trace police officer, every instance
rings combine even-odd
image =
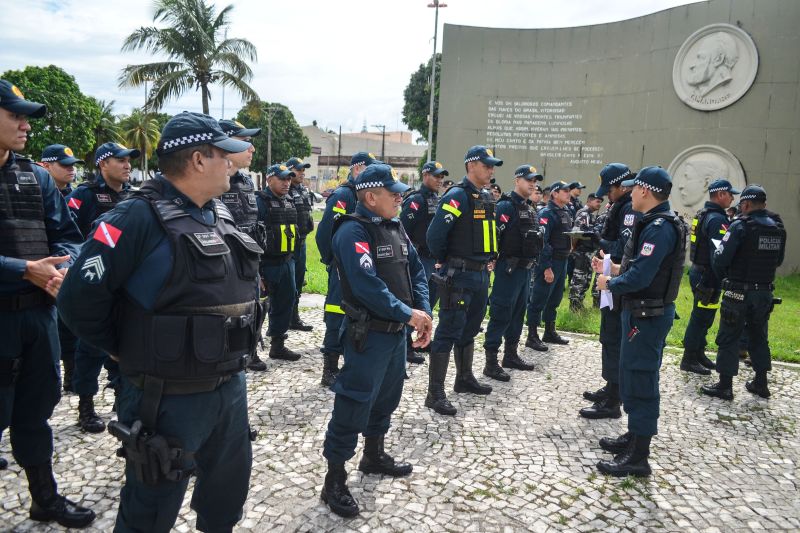
[[[560,181],[550,185],[550,200],[545,208],[538,213],[539,221],[543,235],[543,245],[534,274],[534,283],[528,307],[528,338],[525,345],[539,351],[547,351],[548,347],[544,343],[566,345],[569,341],[558,334],[555,328],[557,308],[561,301],[564,292],[567,261],[571,247],[570,237],[565,234],[572,228],[572,220],[567,207],[570,197],[569,187],[567,183]],[[543,318],[545,323],[545,332],[540,340],[538,333],[538,325]]]
[[[569,187],[570,197],[567,207],[574,225],[578,210],[583,209],[583,204],[580,199],[581,191],[586,186],[578,181],[569,183]],[[574,251],[570,253],[567,263],[567,272],[566,276],[567,282],[567,287],[571,286],[577,256]]]
[[[596,243],[599,243],[599,238],[595,234],[597,213],[602,202],[602,197],[597,197],[594,193],[590,193],[586,205],[578,210],[576,214],[573,229],[584,233],[583,238],[576,239],[572,255],[574,259],[574,269],[570,284],[569,298],[570,302],[570,311],[580,313],[583,309],[583,301],[592,279],[593,271],[591,265],[591,259],[594,252]]]
[[[480,328],[486,310],[489,280],[489,264],[497,254],[495,204],[491,194],[485,188],[493,178],[495,167],[503,164],[502,160],[494,157],[493,152],[484,146],[477,145],[470,148],[465,155],[466,176],[442,196],[426,236],[428,248],[441,267],[434,276],[439,297],[439,320],[431,348],[428,391],[425,405],[440,414],[453,416],[457,412],[445,395],[444,382],[452,349],[457,370],[453,391],[485,395],[491,393],[492,387],[477,382],[472,371],[474,339]]]
[[[606,384],[594,391],[585,391],[582,396],[594,404],[579,410],[580,415],[589,419],[616,418],[621,417],[619,383],[620,376],[619,363],[622,338],[621,301],[616,297],[612,308],[601,308],[600,339],[602,350],[602,369],[601,374]],[[619,163],[609,163],[600,170],[600,186],[595,195],[600,196],[608,195],[613,204],[608,213],[601,235],[601,249],[604,254],[609,254],[612,262],[616,264],[621,263],[625,246],[642,214],[636,212],[632,205],[630,190],[622,186],[622,182],[631,178],[633,174],[626,164]]]
[[[131,166],[131,158],[138,158],[141,152],[136,149],[129,149],[117,143],[110,142],[102,144],[95,152],[95,163],[98,169],[98,173],[94,180],[81,183],[67,198],[67,202],[84,237],[93,239],[108,240],[107,228],[102,224],[93,229],[92,224],[100,217],[112,209],[128,195]],[[83,431],[93,433],[103,432],[105,424],[96,412],[93,400],[99,389],[98,380],[103,365],[108,369],[109,386],[116,391],[118,382],[118,366],[113,360],[109,361],[106,353],[86,341],[79,338],[75,350],[75,367],[72,383],[73,390],[79,395],[78,422]]]
[[[718,347],[716,369],[719,374],[719,381],[714,385],[702,387],[702,393],[726,400],[733,400],[732,379],[738,372],[738,345],[742,330],[746,330],[748,337],[748,349],[755,378],[745,383],[746,390],[763,398],[770,398],[767,373],[771,368],[771,356],[767,335],[768,320],[773,307],[773,283],[777,267],[783,263],[786,240],[786,233],[782,223],[766,210],[767,194],[761,186],[751,184],[741,192],[739,207],[741,214],[730,226],[714,256],[712,264],[715,273],[722,282],[721,288],[723,292],[720,313],[720,324],[716,340]]]
[[[32,500],[29,517],[38,521],[55,521],[66,527],[85,527],[95,519],[95,513],[58,494],[52,468],[53,440],[48,420],[60,398],[59,369],[59,345],[54,301],[71,259],[77,256],[82,238],[53,180],[45,170],[14,152],[24,149],[30,129],[29,118],[42,118],[47,106],[25,100],[21,90],[6,80],[0,81],[0,223],[0,339],[0,433],[10,426],[12,452],[17,463],[25,469]]]
[[[314,200],[312,194],[304,184],[305,170],[312,165],[297,157],[291,157],[284,165],[295,174],[291,179],[290,194],[297,211],[298,222],[297,229],[297,240],[294,253],[296,297],[289,328],[293,330],[304,331],[312,331],[314,327],[302,321],[299,314],[299,302],[302,289],[305,284],[306,269],[306,238],[314,228],[314,222],[312,216],[312,212]]]
[[[538,184],[536,184],[532,193],[531,192],[530,200],[533,207],[538,214],[539,209],[540,210],[545,207],[546,204],[543,201],[543,191],[542,187]]]
[[[44,148],[40,160],[41,164],[50,174],[63,197],[67,197],[73,191],[72,184],[76,176],[75,164],[84,164],[83,160],[75,158],[73,152],[69,147],[59,144],[54,144]],[[65,325],[59,317],[58,322],[58,329],[61,353],[61,358],[64,367],[63,380],[63,391],[72,393],[72,377],[74,369],[75,352],[77,345],[77,339]]]
[[[122,441],[121,454],[126,457],[126,480],[121,492],[115,531],[167,531],[175,524],[191,474],[197,475],[192,504],[200,531],[230,531],[241,517],[248,490],[252,459],[244,369],[257,338],[255,286],[261,249],[249,235],[238,231],[230,211],[217,198],[229,189],[227,154],[248,151],[250,144],[228,137],[211,116],[186,112],[173,116],[163,129],[157,150],[161,172],[147,182],[133,198],[126,200],[102,218],[108,234],[107,240],[88,239],[64,283],[58,304],[64,321],[77,335],[117,358],[122,376],[117,421],[109,423],[110,432]]]
[[[343,336],[344,365],[333,387],[336,394],[333,411],[325,438],[323,454],[329,464],[321,496],[334,513],[347,517],[358,515],[359,509],[346,484],[345,462],[354,456],[359,432],[364,435],[364,454],[357,468],[367,474],[383,474],[393,477],[408,476],[413,466],[395,460],[384,451],[384,438],[390,426],[390,419],[401,398],[405,367],[406,325],[418,331],[414,346],[422,346],[430,342],[432,327],[427,290],[427,275],[397,217],[402,194],[409,187],[397,180],[394,170],[386,164],[375,164],[365,168],[354,181],[359,201],[354,214],[341,216],[334,225],[332,248],[335,266],[340,276],[343,295],[342,305],[346,314]]]
[[[331,245],[333,224],[341,215],[353,213],[357,201],[353,182],[362,171],[370,165],[378,161],[372,153],[358,152],[351,157],[348,179],[328,197],[323,215],[317,228],[315,239],[320,255],[320,261],[325,264],[328,275],[328,285],[324,309],[325,333],[321,350],[323,357],[323,369],[321,383],[324,387],[332,385],[338,372],[338,358],[343,352],[339,337],[344,312],[341,307],[341,290],[338,276],[332,265],[333,256]]]
[[[490,300],[490,317],[485,338],[486,364],[482,374],[500,381],[509,381],[510,377],[498,364],[498,353],[501,342],[505,339],[502,367],[523,370],[533,370],[534,366],[521,359],[518,354],[518,345],[523,326],[529,293],[531,273],[541,248],[542,238],[535,210],[529,198],[536,185],[543,177],[532,165],[526,164],[515,169],[515,186],[513,191],[502,196],[496,207],[496,215],[499,244],[499,256],[494,271],[494,279]]]
[[[260,272],[269,296],[269,325],[267,334],[271,339],[269,358],[295,361],[301,358],[300,354],[289,349],[285,345],[296,295],[293,253],[295,249],[297,230],[297,211],[289,193],[290,181],[294,173],[282,164],[274,164],[266,170],[267,189],[257,192],[258,217],[265,227],[265,242]]]
[[[713,322],[719,304],[721,280],[715,276],[711,264],[716,247],[727,232],[729,224],[725,210],[732,204],[735,195],[741,192],[733,187],[728,180],[718,179],[711,183],[708,188],[710,198],[694,217],[690,231],[690,258],[692,265],[688,273],[693,295],[693,306],[683,339],[684,351],[680,366],[681,370],[708,376],[715,364],[705,355],[706,335]]]
[[[634,228],[632,237],[628,240],[621,265],[613,264],[611,277],[602,275],[602,260],[593,258],[593,266],[598,274],[598,287],[621,297],[623,329],[620,358],[620,390],[624,407],[628,417],[628,431],[620,437],[600,439],[600,447],[617,455],[612,460],[600,461],[597,466],[602,473],[622,477],[629,475],[648,476],[651,472],[648,461],[651,438],[656,434],[660,407],[659,374],[666,338],[675,317],[675,300],[678,294],[685,256],[686,226],[670,208],[668,198],[672,188],[672,179],[663,168],[652,166],[641,169],[635,179],[621,182],[622,187],[633,187],[631,195],[633,208],[644,215]]]
[[[429,161],[422,166],[422,184],[418,190],[409,190],[404,197],[400,215],[400,219],[420,258],[428,278],[429,299],[431,310],[437,303],[436,286],[431,280],[436,262],[427,246],[426,233],[437,208],[442,182],[449,173],[439,161]],[[420,364],[424,362],[424,357],[412,348],[412,337],[408,335],[407,359],[409,363]]]

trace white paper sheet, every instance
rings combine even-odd
[[[601,290],[600,299],[600,308],[608,308],[609,310],[613,310],[613,298],[611,292],[607,290]],[[610,277],[611,269],[611,258],[608,254],[604,256],[603,263],[603,274]]]

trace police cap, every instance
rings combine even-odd
[[[382,163],[382,161],[376,159],[375,155],[370,152],[363,151],[355,153],[352,157],[350,165],[350,169],[357,166],[369,166],[376,163]]]
[[[501,159],[495,158],[492,150],[481,145],[477,145],[470,148],[465,155],[464,164],[474,161],[480,161],[485,164],[491,166],[502,166],[503,162]]]
[[[652,191],[669,195],[672,188],[672,178],[662,167],[656,166],[649,166],[640,170],[636,176],[632,179],[622,182],[620,186],[627,187],[632,187],[636,185],[640,186]]]
[[[525,164],[520,166],[516,169],[514,174],[515,178],[523,178],[529,181],[533,180],[536,181],[543,181],[543,177],[537,170],[533,165]]]
[[[82,160],[75,158],[72,149],[62,144],[53,144],[44,148],[41,157],[39,161],[49,163],[54,161],[67,166],[79,163],[82,164],[86,163]]]
[[[210,144],[224,151],[231,153],[238,153],[250,149],[251,143],[230,138],[220,127],[219,122],[210,116],[200,113],[184,111],[172,117],[163,128],[157,150],[158,155],[166,154],[192,147],[206,144]]]
[[[285,164],[274,164],[267,168],[266,173],[267,178],[274,176],[279,178],[283,180],[288,179],[295,176],[295,173],[290,170]]]
[[[741,193],[740,202],[747,200],[759,202],[766,202],[767,198],[766,192],[764,188],[758,185],[748,185]]]
[[[24,96],[20,89],[8,81],[0,79],[0,107],[6,109],[10,112],[35,118],[40,118],[44,116],[47,110],[46,105],[25,100]]]
[[[569,184],[563,181],[559,181],[554,183],[549,186],[549,190],[552,194],[552,192],[557,192],[561,190],[569,190]]]
[[[364,171],[359,174],[354,183],[356,191],[372,188],[383,187],[394,193],[402,193],[410,189],[409,186],[397,180],[396,171],[389,165],[382,163],[377,163],[367,167]]]
[[[605,196],[608,192],[610,186],[619,184],[631,175],[631,171],[627,165],[620,163],[611,163],[602,168],[599,175],[600,181],[600,186],[595,194],[598,196]]]
[[[584,189],[587,187],[578,181],[574,181],[569,184],[569,188],[570,190],[577,189]]]
[[[138,149],[129,149],[124,146],[117,143],[107,142],[98,147],[95,152],[95,163],[96,167],[100,162],[110,157],[121,158],[127,157],[136,158],[140,157],[141,153]]]
[[[262,132],[261,128],[247,128],[239,122],[234,120],[219,120],[219,125],[223,132],[232,137],[253,137],[257,136]]]
[[[717,179],[710,184],[707,191],[711,194],[717,192],[724,191],[729,192],[734,195],[740,194],[742,192],[739,190],[734,188],[731,183],[727,180],[723,179]]]
[[[429,161],[423,165],[422,169],[422,173],[429,173],[435,176],[448,176],[449,172],[443,167],[442,163],[435,161]]]
[[[286,166],[290,169],[296,170],[300,170],[310,168],[311,166],[310,164],[305,162],[302,158],[294,157],[289,158],[284,164]]]

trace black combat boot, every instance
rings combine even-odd
[[[583,417],[589,419],[621,418],[619,390],[618,385],[609,383],[606,387],[608,396],[595,403],[591,406],[580,409],[579,414]]]
[[[565,345],[569,344],[569,340],[562,337],[556,332],[555,322],[546,322],[545,325],[545,331],[542,337],[542,341],[546,343],[550,343],[554,344]]]
[[[608,383],[595,391],[583,391],[583,398],[590,401],[594,402],[598,402],[608,397]]]
[[[763,398],[769,398],[771,394],[768,387],[767,375],[766,371],[756,372],[755,378],[751,381],[746,381],[745,386],[746,390]]]
[[[394,458],[384,452],[384,441],[385,435],[379,436],[365,437],[363,455],[358,467],[358,470],[367,474],[379,474],[394,477],[403,477],[411,474],[413,470],[412,464],[401,462],[396,462]]]
[[[42,465],[31,467],[24,467],[29,485],[29,489],[32,499],[30,511],[30,518],[35,521],[46,522],[55,521],[66,528],[83,528],[89,525],[95,518],[95,513],[91,510],[81,506],[58,494],[56,482],[53,476],[52,466],[49,462]]]
[[[285,345],[285,337],[281,335],[271,336],[271,344],[269,354],[269,358],[291,361],[296,361],[300,359],[301,355],[289,349]]]
[[[64,358],[63,361],[64,370],[63,377],[63,392],[73,392],[72,381],[72,377],[74,369],[74,358]]]
[[[712,370],[716,368],[715,362],[709,359],[706,355],[704,349],[697,353],[697,359],[700,364],[706,368]]]
[[[485,351],[486,362],[483,371],[483,375],[496,380],[506,382],[510,380],[510,375],[505,372],[498,364],[498,351],[495,349],[490,349],[486,348]]]
[[[697,352],[688,349],[684,349],[683,357],[680,364],[680,368],[682,371],[694,373],[701,375],[710,375],[711,371],[699,362],[699,357]]]
[[[616,477],[625,477],[629,475],[640,477],[648,477],[652,472],[648,461],[651,436],[632,435],[630,443],[625,451],[610,461],[601,461],[597,463],[597,467],[602,473]]]
[[[259,357],[257,352],[254,351],[250,356],[247,365],[247,370],[262,372],[267,370],[267,366],[265,362]]]
[[[420,352],[422,351],[414,348],[412,344],[412,340],[410,334],[407,338],[407,362],[413,364],[422,364],[426,361],[424,357]]]
[[[473,374],[472,369],[474,350],[474,342],[464,347],[454,347],[454,358],[456,366],[456,378],[454,384],[454,391],[458,393],[467,392],[480,395],[487,395],[491,393],[492,389],[489,385],[484,385],[477,381]]]
[[[424,406],[432,409],[436,412],[443,415],[452,416],[456,414],[457,410],[449,401],[446,396],[444,389],[444,382],[446,377],[450,354],[441,352],[431,352],[429,367],[429,379],[428,390]]]
[[[0,470],[4,470],[7,469],[8,465],[8,461],[4,458],[0,457]]]
[[[328,468],[321,494],[321,498],[330,508],[335,514],[347,518],[359,515],[359,508],[357,503],[352,496],[346,484],[347,474],[344,467],[344,463],[337,463],[335,464],[328,461]]]
[[[304,331],[306,332],[314,330],[312,326],[303,322],[301,318],[300,319],[298,304],[299,306],[299,300],[296,300],[293,308],[293,312],[289,327],[290,330]]]
[[[526,371],[532,371],[535,367],[534,365],[525,361],[519,357],[518,351],[516,343],[510,343],[506,342],[504,349],[504,353],[501,367]]]
[[[105,430],[105,424],[96,413],[93,400],[93,395],[81,395],[79,398],[79,404],[78,409],[79,413],[78,422],[83,431],[91,433],[99,433]]]
[[[720,374],[718,382],[710,386],[701,386],[701,392],[706,395],[719,398],[728,401],[732,401],[734,396],[732,390],[732,376],[727,376]]]
[[[321,381],[321,385],[327,387],[332,386],[338,373],[338,354],[322,353],[323,363],[323,368]]]
[[[533,349],[537,351],[541,351],[544,352],[549,350],[548,346],[541,341],[538,334],[538,327],[534,326],[529,326],[528,331],[528,337],[526,341],[525,346]]]
[[[622,453],[627,449],[630,444],[632,439],[632,433],[627,432],[616,438],[612,437],[604,437],[600,439],[599,444],[602,449],[615,455]]]

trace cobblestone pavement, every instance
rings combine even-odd
[[[544,354],[523,350],[523,355],[537,364],[535,372],[513,371],[510,383],[491,382],[495,392],[485,397],[447,393],[459,411],[455,418],[438,416],[423,406],[427,382],[427,365],[413,367],[386,443],[390,453],[414,463],[414,475],[399,480],[363,475],[355,469],[361,450],[349,464],[349,485],[363,512],[358,518],[346,520],[331,514],[318,498],[326,467],[320,450],[334,395],[319,386],[321,357],[317,350],[323,333],[320,309],[304,308],[302,317],[316,326],[311,334],[292,332],[288,345],[304,353],[296,364],[267,360],[268,372],[249,374],[249,397],[252,423],[260,432],[254,447],[254,465],[248,501],[238,531],[427,531],[664,530],[668,531],[800,530],[800,499],[797,482],[800,459],[797,418],[800,407],[800,383],[797,371],[781,365],[771,372],[773,398],[764,401],[744,391],[743,384],[753,373],[746,367],[735,381],[735,401],[727,403],[699,395],[698,386],[706,380],[679,372],[677,355],[666,355],[662,375],[662,416],[651,459],[654,475],[646,481],[609,478],[597,474],[594,465],[607,455],[596,445],[599,437],[625,432],[624,420],[590,421],[578,417],[582,391],[599,385],[600,346],[594,339],[572,336],[569,347],[557,347]],[[114,457],[115,441],[107,432],[99,436],[82,433],[75,425],[78,397],[64,396],[52,419],[56,442],[55,468],[61,490],[72,499],[90,504],[99,516],[90,531],[112,530],[122,478],[122,460]],[[60,530],[26,519],[30,502],[22,471],[12,460],[8,470],[0,472],[0,529],[16,531]],[[188,507],[188,495],[175,528],[182,532],[194,530],[195,515]],[[108,390],[99,397],[98,412],[108,421],[114,396]],[[0,455],[11,459],[7,437],[0,445]],[[476,375],[482,366],[482,355],[476,354]],[[453,367],[447,381],[452,386]]]

